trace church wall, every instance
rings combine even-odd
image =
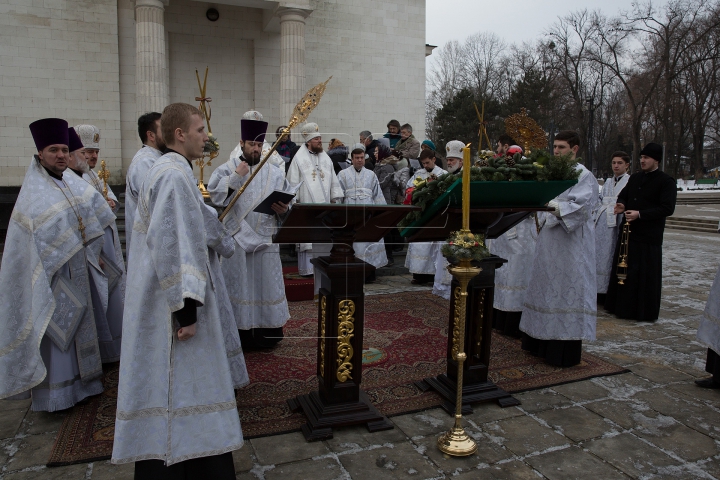
[[[215,167],[227,160],[229,154],[239,141],[239,120],[245,111],[256,108],[270,117],[278,108],[269,108],[276,100],[278,95],[272,95],[273,88],[279,92],[279,38],[277,34],[262,32],[262,10],[222,5],[218,7],[221,13],[218,22],[209,22],[204,16],[209,4],[186,0],[172,0],[165,10],[165,27],[167,34],[169,101],[196,104],[195,98],[199,95],[195,69],[199,71],[202,82],[205,66],[209,67],[207,94],[210,98],[211,117],[210,124],[221,145],[220,156],[204,171],[206,183]],[[135,27],[132,0],[119,0],[119,9],[128,10],[130,15],[120,14],[121,22],[121,96],[128,103],[123,105],[123,155],[126,171],[130,160],[140,146],[136,128],[137,115],[135,103]],[[272,60],[276,52],[277,62]],[[258,53],[264,57],[258,60]]]
[[[306,19],[306,85],[309,87],[333,75],[322,103],[312,115],[324,131],[346,133],[340,137],[344,141],[357,142],[359,132],[366,129],[379,134],[386,132],[386,123],[393,118],[412,125],[416,137],[420,140],[424,139],[425,72],[425,0],[316,0],[316,10]],[[322,140],[327,141],[334,135],[327,133]]]
[[[111,172],[120,174],[120,115],[117,0],[30,0],[24,1],[0,0],[0,151],[0,186],[20,186],[31,157],[36,151],[28,126],[32,121],[46,117],[59,117],[67,119],[71,126],[81,123],[93,123],[101,129],[101,147],[100,158],[105,159]]]

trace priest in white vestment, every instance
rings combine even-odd
[[[142,146],[135,154],[128,169],[126,177],[125,208],[125,227],[126,259],[130,250],[132,232],[139,190],[149,170],[157,159],[161,157],[165,146],[162,138],[160,124],[161,114],[157,112],[151,112],[138,117],[138,130]]]
[[[114,215],[108,202],[99,193],[93,197],[93,205],[96,209],[98,217],[109,217],[113,220],[104,229],[100,259],[101,269],[91,268],[90,272],[92,277],[91,288],[92,300],[101,356],[103,363],[119,362],[121,351],[122,321],[125,295],[126,277],[121,245]],[[89,171],[83,144],[72,126],[69,130],[69,153],[68,169],[65,176],[68,182],[78,183],[82,189],[88,186],[92,186],[82,174]]]
[[[611,162],[613,177],[606,179],[599,197],[600,204],[595,216],[596,258],[597,280],[597,293],[602,296],[607,293],[609,281],[614,267],[613,260],[620,226],[622,222],[623,214],[614,214],[614,207],[617,202],[618,196],[627,183],[630,176],[627,172],[631,160],[627,153],[619,151],[613,154]]]
[[[0,398],[32,398],[32,411],[55,411],[69,408],[85,398],[102,392],[102,366],[91,298],[89,269],[99,269],[99,256],[102,246],[103,229],[115,218],[107,205],[98,219],[93,203],[99,196],[95,189],[83,182],[68,182],[65,178],[69,142],[67,121],[51,118],[35,121],[30,127],[38,152],[31,161],[9,222],[0,273]]]
[[[543,357],[547,363],[564,368],[578,364],[581,360],[582,340],[595,341],[597,312],[596,293],[595,238],[593,212],[597,204],[599,185],[593,174],[579,163],[576,168],[581,172],[577,184],[562,193],[548,204],[554,211],[544,212],[540,221],[541,230],[538,236],[531,276],[527,289],[520,326],[523,335],[523,348],[535,355]],[[574,131],[560,131],[554,141],[554,155],[576,154],[579,147],[579,137]]]
[[[700,322],[697,333],[697,341],[707,347],[707,352],[705,370],[712,375],[708,378],[695,380],[696,385],[703,388],[714,389],[720,389],[720,268],[716,275],[709,294],[703,315]]]
[[[351,205],[385,205],[386,202],[377,177],[374,172],[364,167],[365,161],[365,147],[361,144],[356,144],[351,153],[352,167],[341,170],[338,174],[338,180],[344,192],[343,204]],[[357,258],[378,268],[385,266],[388,262],[385,250],[384,240],[380,238],[380,242],[353,242],[353,248]],[[366,278],[366,282],[374,280],[375,271]]]
[[[407,252],[405,265],[413,275],[412,284],[425,284],[433,281],[436,271],[435,264],[442,242],[414,242],[409,244]],[[431,181],[448,172],[436,165],[435,160],[435,151],[427,149],[420,152],[420,159],[421,167],[410,177],[405,186],[406,189],[415,186],[416,182],[427,181]]]
[[[97,165],[100,148],[100,129],[93,125],[78,125],[74,127],[85,149],[89,170],[83,175],[102,195],[104,188],[104,183],[93,170]],[[107,200],[111,207],[113,212],[117,212],[120,206],[117,198],[108,184],[107,191]]]
[[[502,235],[488,243],[488,247],[491,253],[507,260],[505,264],[495,271],[495,281],[493,307],[493,326],[507,335],[515,337],[521,337],[519,329],[526,291],[533,264],[538,233],[536,220],[534,214],[527,217]]]
[[[268,159],[268,163],[276,166],[284,170],[285,168],[285,161],[281,155],[275,150]],[[253,110],[247,112],[242,116],[241,120],[252,120],[262,122],[264,121],[264,117],[260,112]],[[242,154],[243,149],[241,140],[231,152],[229,156],[229,161],[235,159],[239,158]],[[261,158],[264,158],[267,153],[271,150],[272,146],[267,141],[263,140],[261,151]]]
[[[301,129],[301,134],[305,143],[301,146],[291,162],[286,177],[290,186],[295,187],[302,182],[295,199],[299,203],[321,204],[326,203],[337,203],[345,196],[334,171],[332,160],[323,150],[321,134],[318,125],[314,123],[307,123]],[[314,257],[328,255],[333,245],[329,244],[315,244],[301,243],[298,249],[298,269],[300,275],[307,276],[314,274],[314,267],[310,261]],[[317,295],[319,288],[319,279],[315,277],[315,294]]]
[[[278,202],[272,207],[276,214],[270,215],[253,211],[265,198],[276,190],[283,191],[286,185],[284,169],[267,162],[258,172],[224,219],[224,224],[237,243],[234,256],[221,260],[222,268],[235,318],[243,343],[246,347],[271,348],[283,338],[282,328],[290,317],[284,286],[279,246],[272,243],[272,236],[279,226],[281,219],[288,211],[288,205]],[[261,152],[268,124],[263,121],[243,117],[241,121],[241,139],[242,150],[239,157],[233,157],[214,171],[206,187],[214,204],[225,207],[254,171],[263,156]]]
[[[222,311],[208,247],[209,241],[205,227],[207,210],[193,174],[190,159],[200,157],[207,139],[202,113],[194,106],[186,104],[171,104],[163,110],[162,130],[169,151],[154,163],[140,189],[129,268],[128,297],[134,300],[126,304],[112,462],[116,464],[135,462],[135,479],[192,478],[235,479],[235,474],[231,451],[241,448],[243,441],[233,387],[234,381],[223,336]]]
[[[438,250],[435,259],[435,273],[432,293],[448,300],[450,299],[452,276],[448,270],[449,263],[438,247]],[[456,140],[452,140],[446,144],[446,154],[448,168],[448,172],[458,176],[461,178],[463,166],[463,150],[465,145],[462,141]]]

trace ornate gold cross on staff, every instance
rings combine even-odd
[[[203,83],[201,84],[198,70],[196,68],[196,74],[200,95],[199,97],[195,97],[195,100],[200,102],[198,109],[203,113],[206,121],[208,134],[212,142],[213,138],[210,122],[211,116],[211,109],[209,103],[213,100],[209,97],[207,97],[207,80],[209,68],[206,67]],[[220,153],[216,150],[209,153],[204,153],[202,157],[195,160],[199,168],[199,174],[198,187],[204,198],[209,198],[209,194],[204,184],[204,166],[211,166],[211,161]],[[209,157],[207,161],[205,161],[205,156]]]
[[[486,123],[484,120],[484,100],[482,103],[482,114],[478,109],[477,105],[474,102],[474,105],[479,122],[479,129],[478,133],[479,137],[479,141],[478,152],[482,151],[482,145],[483,137],[487,140],[488,148],[492,150],[492,145],[487,134]]]
[[[108,200],[108,184],[107,182],[110,176],[110,174],[106,167],[106,163],[105,160],[101,160],[101,166],[99,171],[97,175],[103,182],[103,189],[102,193],[105,199]]]

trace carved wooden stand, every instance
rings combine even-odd
[[[490,363],[490,354],[495,270],[507,261],[494,255],[478,263],[482,270],[479,275],[472,279],[468,287],[468,293],[464,350],[468,354],[463,366],[463,414],[469,414],[473,412],[469,404],[494,400],[502,407],[520,405],[520,402],[488,379],[488,367]],[[431,388],[437,391],[444,399],[442,406],[448,413],[455,414],[457,363],[452,357],[452,339],[449,334],[447,349],[447,366],[446,373],[433,377],[429,377],[415,383],[421,390],[425,391]],[[449,332],[452,332],[456,321],[454,313],[456,299],[454,293],[460,287],[458,282],[454,277],[451,286],[451,299],[449,325]]]
[[[417,207],[380,206],[305,205],[296,205],[273,241],[283,243],[290,239],[296,241],[333,242],[333,247],[330,256],[316,258],[311,261],[320,275],[318,314],[318,331],[317,370],[319,389],[308,394],[298,396],[287,401],[292,412],[302,411],[308,419],[302,430],[306,440],[313,441],[333,438],[333,427],[365,424],[370,432],[392,429],[393,425],[372,405],[368,397],[360,388],[362,377],[362,352],[364,328],[364,279],[376,268],[354,257],[352,245],[354,241],[377,241],[405,215]]]

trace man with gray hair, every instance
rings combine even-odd
[[[365,157],[365,168],[373,170],[377,161],[377,149],[378,141],[374,139],[372,134],[369,130],[365,130],[359,133],[360,142],[364,147],[366,152]]]
[[[408,164],[410,159],[417,159],[419,156],[421,148],[420,142],[414,137],[412,126],[406,123],[400,128],[400,136],[401,138],[395,146],[393,153],[400,161],[398,165],[402,163]],[[403,167],[408,165],[401,165],[398,169]]]
[[[82,176],[87,180],[102,194],[103,192],[103,182],[93,170],[96,166],[100,149],[99,141],[101,137],[99,128],[93,125],[76,125],[74,129],[79,137],[85,149],[89,170]],[[119,201],[108,185],[107,201],[115,214],[119,208]]]

